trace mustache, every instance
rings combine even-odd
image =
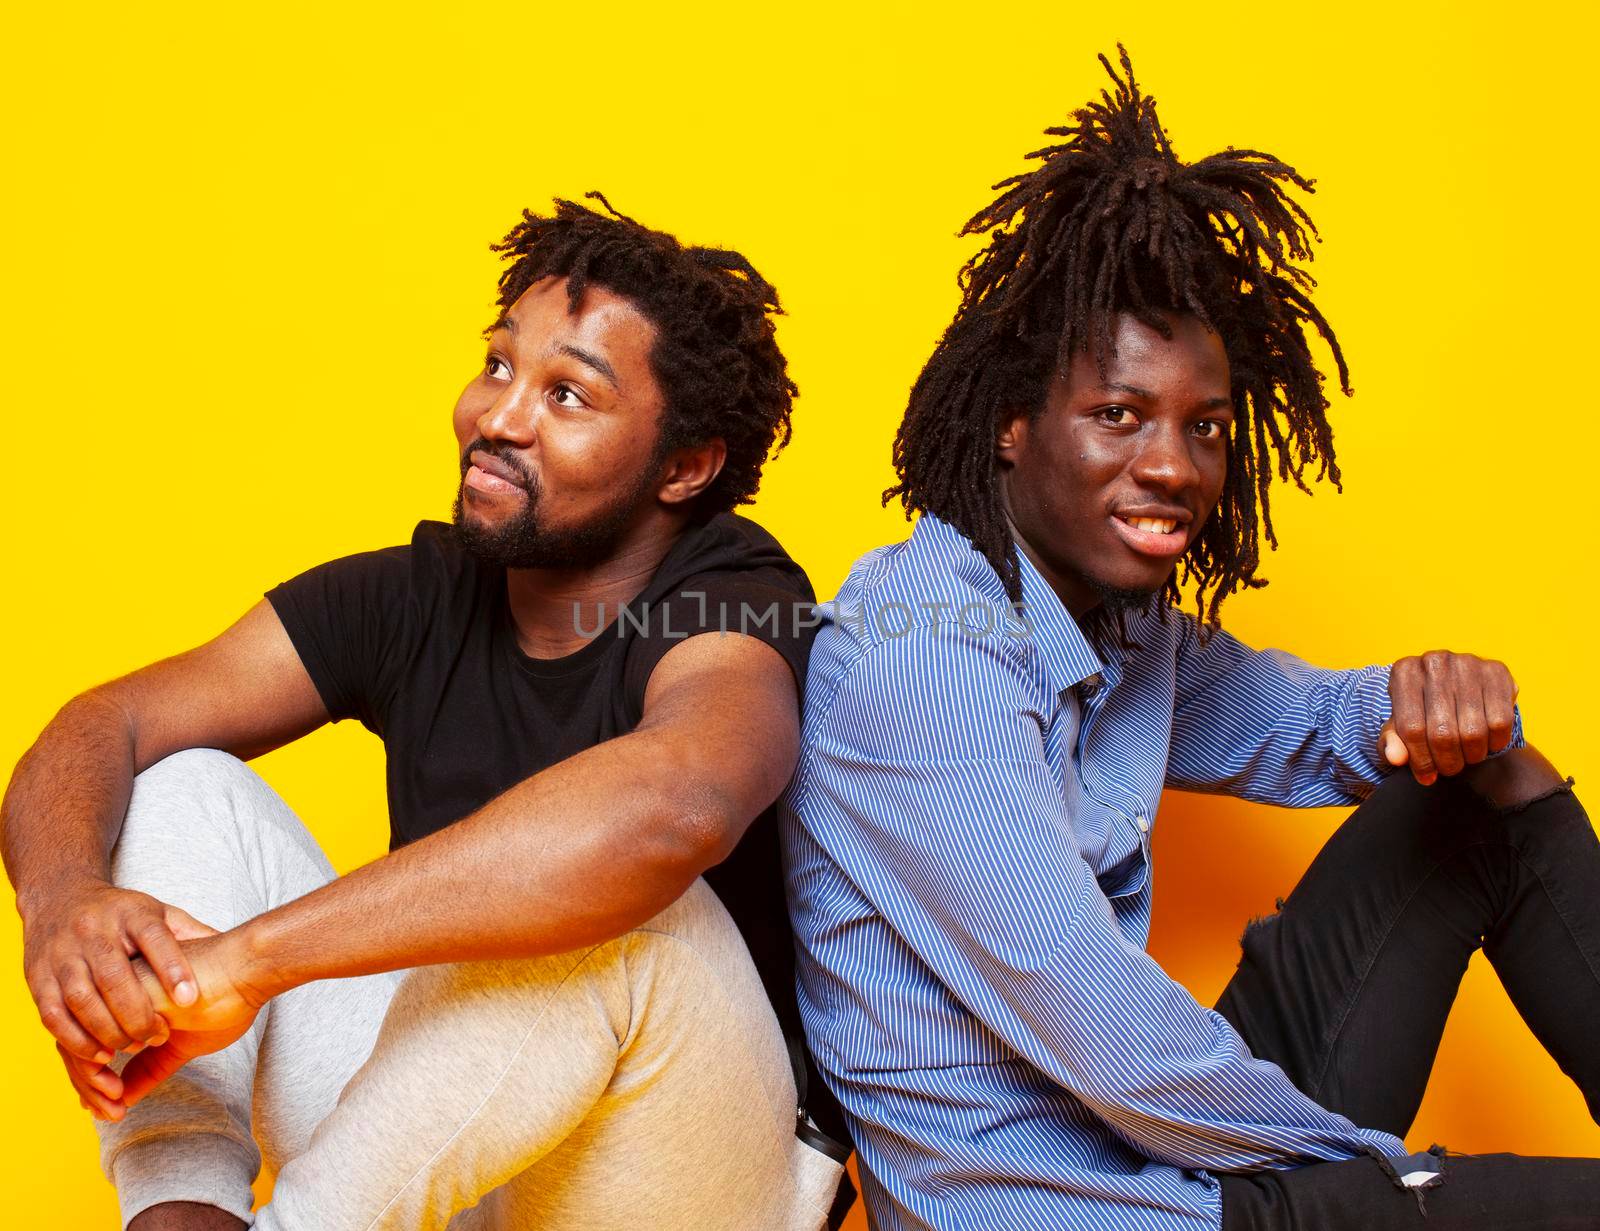
[[[481,437],[473,440],[463,451],[459,461],[460,476],[463,480],[467,472],[472,467],[471,456],[474,452],[482,453],[499,462],[509,469],[515,477],[514,481],[532,495],[537,493],[538,487],[536,478],[517,458],[504,453]]]

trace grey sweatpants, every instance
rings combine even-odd
[[[223,1051],[192,1062],[115,1124],[99,1123],[102,1164],[118,1191],[123,1223],[161,1201],[211,1203],[251,1223],[252,1183],[263,1158],[277,1173],[272,1199],[252,1220],[265,1231],[529,1231],[536,1228],[812,1231],[822,1225],[842,1172],[839,1164],[795,1138],[795,1088],[782,1034],[738,931],[710,888],[698,880],[676,903],[639,928],[605,944],[550,957],[443,965],[304,985],[268,1002],[248,1034]],[[330,881],[335,873],[309,832],[266,782],[232,755],[200,748],[174,754],[138,775],[112,862],[115,883],[145,891],[225,930]]]

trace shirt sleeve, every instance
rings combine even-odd
[[[1226,793],[1261,802],[1297,807],[1348,805],[1364,799],[1393,769],[1380,755],[1378,740],[1383,725],[1391,716],[1388,665],[1342,670],[1319,669],[1282,650],[1254,650],[1220,629],[1201,642],[1193,618],[1185,616],[1176,652],[1176,693],[1166,783],[1171,788]],[[1522,744],[1520,709],[1515,715],[1512,747]]]
[[[1276,1065],[1253,1057],[1227,1019],[1199,1004],[1116,925],[1112,909],[1077,846],[1060,785],[1044,754],[1044,716],[1025,668],[999,638],[976,638],[936,625],[875,646],[845,672],[819,720],[807,724],[808,770],[801,793],[845,832],[847,871],[894,929],[966,1008],[1016,1052],[1075,1096],[1145,1155],[1177,1166],[1242,1171],[1358,1156],[1372,1147],[1392,1156],[1406,1151],[1393,1135],[1356,1126],[1305,1097]]]
[[[390,701],[410,660],[408,648],[417,624],[411,585],[410,547],[395,547],[347,556],[318,565],[265,592],[334,722],[353,717],[381,737]]]
[[[796,681],[797,695],[804,685],[810,649],[820,622],[810,598],[765,577],[734,572],[694,578],[647,611],[645,632],[631,640],[623,680],[636,712],[642,712],[643,698],[652,672],[666,653],[689,637],[705,634],[754,636],[772,646],[789,665]]]

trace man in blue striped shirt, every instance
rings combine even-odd
[[[1234,150],[1191,165],[1177,161],[1125,58],[1115,86],[966,228],[990,240],[964,272],[962,306],[916,386],[896,448],[900,497],[921,517],[909,541],[864,556],[824,615],[809,669],[801,762],[782,809],[805,1023],[816,1055],[852,1121],[873,1225],[885,1228],[1327,1229],[1409,1227],[1426,1214],[1433,1229],[1600,1226],[1600,1161],[1408,1152],[1403,1144],[1467,959],[1481,945],[1535,1032],[1600,1110],[1600,844],[1567,784],[1521,740],[1511,675],[1501,663],[1441,652],[1350,672],[1318,670],[1285,653],[1252,651],[1214,626],[1221,598],[1253,583],[1271,470],[1298,479],[1309,464],[1337,479],[1320,378],[1302,331],[1320,332],[1345,378],[1336,338],[1306,296],[1307,217],[1284,189],[1308,183],[1269,155]],[[1215,1010],[1202,1007],[1148,957],[1151,823],[1166,786],[1297,806],[1359,804],[1277,915],[1248,929],[1239,970]],[[1201,621],[1176,609],[1179,563],[1199,596]]]

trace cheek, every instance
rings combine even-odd
[[[1197,469],[1202,478],[1206,499],[1207,510],[1214,508],[1221,499],[1227,481],[1229,458],[1228,449],[1211,447],[1204,450],[1202,456],[1196,459]]]
[[[1101,491],[1113,482],[1129,463],[1129,449],[1120,441],[1082,433],[1065,435],[1052,442],[1052,447],[1037,460],[1043,471],[1038,475],[1052,492],[1056,503],[1065,506],[1083,506],[1094,502]]]
[[[477,435],[476,423],[481,414],[481,410],[477,403],[479,399],[474,396],[475,390],[470,386],[459,397],[452,414],[452,426],[459,445],[463,447]]]
[[[613,423],[585,422],[574,419],[560,420],[553,416],[543,424],[538,443],[538,467],[550,498],[557,503],[587,504],[599,499],[623,484],[642,459],[632,456],[635,440]]]

